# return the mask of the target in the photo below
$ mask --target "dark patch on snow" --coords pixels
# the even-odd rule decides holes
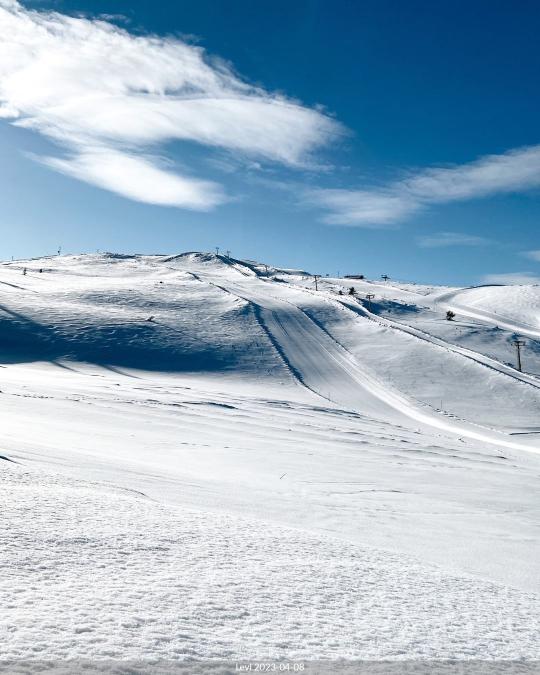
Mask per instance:
[[[110,260],[127,260],[138,259],[141,255],[131,254],[126,254],[109,252],[105,252],[101,254],[103,258]]]
[[[47,361],[70,360],[94,363],[111,368],[125,367],[164,371],[189,372],[207,372],[234,368],[242,350],[232,350],[214,343],[212,339],[202,342],[189,335],[180,340],[181,331],[172,327],[151,322],[101,323],[45,324],[11,310],[0,304],[0,363],[17,363],[41,360]]]
[[[228,409],[232,409],[236,411],[237,407],[229,404],[215,402],[195,401],[187,401],[184,403],[191,405],[198,405],[213,406]]]
[[[372,312],[376,314],[380,314],[385,313],[395,315],[401,315],[416,314],[421,312],[422,308],[417,305],[388,300],[374,301],[372,300],[371,304]]]

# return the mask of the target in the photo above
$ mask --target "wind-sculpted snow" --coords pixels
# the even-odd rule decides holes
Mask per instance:
[[[67,359],[120,366],[128,366],[163,371],[217,372],[245,370],[256,359],[261,371],[279,369],[280,365],[266,337],[260,330],[249,304],[219,292],[216,288],[196,280],[192,275],[171,270],[166,264],[150,268],[137,258],[106,256],[89,265],[88,260],[64,260],[64,266],[52,268],[42,261],[28,266],[28,275],[21,275],[23,265],[5,267],[0,282],[0,358],[6,362]]]
[[[397,659],[540,659],[537,628],[540,601],[537,597],[426,566],[413,559],[242,518],[184,509],[169,510],[143,495],[85,482],[79,482],[11,465],[0,473],[2,510],[1,547],[3,560],[1,617],[2,659],[226,659],[309,659],[328,658]]]

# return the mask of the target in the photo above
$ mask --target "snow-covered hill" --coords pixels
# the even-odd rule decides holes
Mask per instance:
[[[419,575],[428,588],[437,573],[441,602],[460,608],[440,630],[465,630],[456,615],[471,616],[477,597],[494,598],[485,608],[522,627],[537,618],[539,536],[540,402],[540,286],[441,288],[402,283],[323,278],[317,282],[305,272],[207,254],[191,253],[173,256],[80,255],[3,263],[0,268],[0,402],[3,412],[2,464],[10,536],[15,537],[26,517],[39,518],[45,532],[60,543],[64,525],[53,525],[50,514],[83,489],[88,510],[65,524],[66,530],[86,540],[97,522],[109,517],[117,532],[118,490],[128,493],[135,513],[150,502],[154,511],[126,530],[126,555],[133,555],[134,542],[146,537],[151,548],[189,524],[194,537],[216,539],[214,519],[233,537],[211,553],[211,566],[239,564],[227,547],[246,547],[245,532],[260,529],[260,546],[281,541],[292,574],[269,579],[264,589],[253,580],[252,595],[277,593],[278,585],[293,589],[304,612],[314,611],[314,593],[293,570],[307,550],[324,549],[333,560],[360,556],[358,576],[375,569],[374,589],[382,603],[400,602],[383,571]],[[355,622],[342,605],[352,578],[341,575],[323,601],[330,614],[317,614],[313,624],[287,629],[291,642],[284,641],[270,615],[236,643],[226,628],[221,647],[202,648],[205,632],[216,630],[212,621],[201,626],[201,636],[183,640],[163,623],[158,655],[229,657],[286,656],[392,658],[429,656],[510,658],[537,653],[527,633],[514,643],[511,633],[492,639],[479,628],[474,639],[445,642],[430,635],[430,623],[441,616],[437,603],[418,618],[418,639],[387,639],[375,649],[369,638],[373,631],[388,635],[405,614],[359,619],[364,604],[374,601],[367,586],[355,597]],[[122,655],[121,637],[106,649],[84,637],[57,643],[55,656]],[[34,582],[45,592],[55,558],[40,570],[32,563],[13,568],[20,584],[32,569]],[[309,631],[320,632],[322,623],[339,624],[340,641],[306,642]],[[134,640],[132,624],[124,629],[130,658],[148,655],[148,642]],[[75,548],[71,548],[63,571],[68,585],[82,572]],[[22,640],[15,636],[11,654],[24,657],[36,635],[30,625]],[[514,369],[514,336],[524,337],[523,374]],[[184,576],[193,556],[200,562],[200,549],[189,546],[177,573]],[[17,558],[31,543],[17,534],[8,551]],[[3,620],[6,631],[18,623],[16,602]],[[90,612],[90,601],[79,587],[74,600]],[[181,553],[177,549],[166,558],[170,575]],[[518,592],[530,594],[519,598],[504,606],[503,595]],[[34,508],[14,510],[21,494]],[[412,585],[400,590],[411,597],[423,592]],[[456,311],[455,321],[445,320],[446,309]],[[200,602],[187,591],[182,602]],[[213,586],[218,604],[228,603]],[[103,556],[103,568],[117,565]],[[144,532],[161,527],[159,537]]]

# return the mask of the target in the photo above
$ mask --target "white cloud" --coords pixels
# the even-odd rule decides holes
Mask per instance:
[[[528,258],[535,261],[540,262],[540,250],[533,250],[529,251],[523,252],[523,255]]]
[[[382,190],[378,191],[334,189],[324,189],[320,190],[309,190],[304,193],[304,203],[312,203],[330,212],[322,218],[323,222],[330,224],[370,227],[378,227],[382,224],[390,224],[407,216],[418,208],[415,202],[405,195]]]
[[[183,140],[223,149],[261,160],[269,160],[296,167],[309,165],[314,150],[341,134],[341,126],[323,113],[245,83],[225,63],[208,58],[203,49],[176,38],[137,36],[102,20],[66,16],[55,12],[30,11],[13,0],[0,0],[0,117],[12,118],[14,124],[37,131],[53,140],[68,152],[64,158],[44,158],[45,164],[80,179],[140,201],[207,210],[226,199],[223,190],[214,183],[172,173],[155,160],[153,148],[170,141]]]
[[[483,282],[489,284],[513,285],[536,284],[540,284],[540,277],[528,272],[517,272],[513,273],[488,274],[483,277]]]
[[[117,193],[132,200],[165,206],[175,206],[194,209],[205,209],[208,205],[222,202],[225,198],[219,185],[210,182],[183,177],[160,169],[146,158],[122,152],[117,152],[104,148],[86,149],[74,158],[69,160],[48,157],[40,158],[41,162],[65,174]]]
[[[440,167],[425,169],[384,186],[358,190],[340,190],[328,189],[312,190],[306,193],[306,199],[329,212],[322,218],[326,223],[372,227],[383,226],[401,221],[429,205],[484,197],[500,193],[521,192],[540,186],[540,145],[512,150],[500,155],[489,155],[467,164],[449,167]]]
[[[483,245],[491,243],[489,239],[479,236],[455,232],[440,232],[430,235],[417,237],[417,242],[420,247],[429,248],[457,246],[474,246]]]

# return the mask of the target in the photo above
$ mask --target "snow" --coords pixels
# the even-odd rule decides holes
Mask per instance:
[[[539,658],[532,627],[538,624],[540,529],[538,483],[540,464],[540,353],[531,326],[539,325],[540,287],[526,286],[453,289],[401,283],[324,278],[315,293],[313,277],[303,272],[194,252],[177,256],[81,255],[13,262],[0,265],[0,397],[3,433],[1,471],[5,545],[0,556],[10,575],[2,580],[7,599],[2,657],[11,658],[331,658]],[[514,334],[528,335],[522,374],[512,366]],[[451,322],[444,319],[447,306],[466,308]],[[503,305],[505,321],[494,325],[495,310]],[[364,297],[375,293],[370,312]],[[353,284],[358,296],[346,295]]]
[[[540,658],[536,629],[540,598],[464,576],[455,576],[405,557],[250,520],[185,509],[168,509],[143,495],[9,466],[1,473],[3,574],[1,580],[3,611],[0,620],[4,659],[45,657],[49,659],[102,658],[137,659],[149,654],[160,659],[303,659],[334,658],[393,659],[472,658],[480,652],[485,659]]]
[[[439,302],[444,302],[461,313],[507,329],[515,331],[534,338],[540,337],[540,286],[485,286],[467,289],[461,289],[457,292],[444,294],[438,298]]]

